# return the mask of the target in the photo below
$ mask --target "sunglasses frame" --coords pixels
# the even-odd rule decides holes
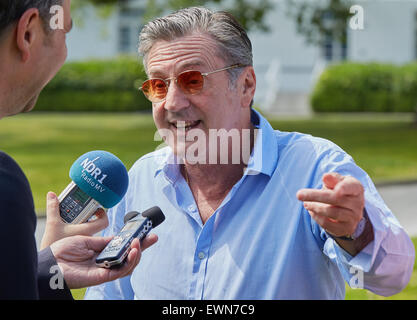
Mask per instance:
[[[171,81],[174,80],[177,85],[178,77],[187,72],[198,72],[202,75],[203,79],[203,86],[204,86],[204,77],[205,77],[211,74],[231,69],[236,68],[240,68],[245,67],[248,65],[240,64],[233,64],[233,65],[219,69],[213,71],[207,72],[204,73],[197,70],[187,70],[182,72],[175,77],[167,78],[168,79],[156,78],[152,78],[148,79],[144,82],[142,84],[138,89],[143,92],[143,93],[147,99],[153,103],[158,103],[164,101],[165,101]],[[160,80],[164,82],[166,86],[166,93],[164,98],[157,101],[153,101],[144,93],[143,88],[144,84],[149,81],[151,81],[152,80]],[[203,88],[202,86],[202,89],[199,91],[193,94],[184,92],[182,88],[181,89],[182,92],[193,95],[201,92]]]

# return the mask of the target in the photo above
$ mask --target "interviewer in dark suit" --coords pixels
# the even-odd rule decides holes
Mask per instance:
[[[0,152],[0,242],[2,246],[0,264],[0,299],[72,299],[69,288],[80,288],[113,280],[130,274],[138,263],[141,255],[141,249],[138,241],[134,242],[126,264],[119,270],[109,270],[95,267],[94,258],[111,239],[89,236],[104,228],[107,224],[107,217],[104,212],[98,213],[99,218],[93,222],[76,226],[71,226],[71,230],[64,229],[59,219],[58,200],[53,192],[48,193],[47,208],[48,222],[42,244],[43,250],[38,254],[34,236],[36,221],[32,195],[29,184],[23,172],[15,161],[5,153]],[[70,10],[70,0],[0,0],[0,118],[30,111],[34,106],[41,91],[63,65],[67,55],[67,51],[65,39],[72,26]],[[142,245],[142,250],[156,242],[156,236],[146,238]],[[63,18],[62,28],[53,28],[50,20]],[[59,11],[52,11],[56,16],[51,15],[51,9],[55,4],[61,7],[63,15],[59,15]],[[60,26],[59,21],[55,21],[53,26]],[[66,280],[60,282],[60,277]]]

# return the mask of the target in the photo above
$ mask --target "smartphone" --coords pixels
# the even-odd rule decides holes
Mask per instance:
[[[120,266],[127,256],[130,250],[130,245],[135,238],[139,238],[139,240],[143,240],[152,228],[154,228],[164,221],[166,218],[159,207],[153,207],[140,214],[139,212],[133,211],[126,214],[125,225],[116,236],[112,239],[98,256],[96,259],[96,265],[100,267],[109,268]]]

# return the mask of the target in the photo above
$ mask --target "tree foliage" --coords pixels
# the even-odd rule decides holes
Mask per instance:
[[[321,44],[327,36],[331,36],[342,43],[346,43],[346,31],[348,20],[351,15],[349,10],[352,5],[352,0],[319,0],[315,1],[307,0],[287,0],[287,13],[296,20],[297,31],[304,36],[309,43],[317,44]]]
[[[167,13],[176,10],[187,7],[198,6],[215,7],[230,12],[242,25],[247,30],[257,30],[268,31],[269,28],[265,21],[265,17],[268,11],[272,10],[274,6],[273,4],[274,0],[146,0],[146,7],[145,20],[149,20],[153,18]],[[88,4],[92,4],[99,7],[103,7],[107,8],[112,7],[117,4],[122,5],[126,5],[130,0],[73,0],[73,8],[77,9]]]

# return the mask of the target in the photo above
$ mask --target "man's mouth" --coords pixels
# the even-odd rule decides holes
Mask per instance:
[[[188,121],[182,120],[178,120],[180,121],[176,121],[170,122],[171,125],[177,129],[181,129],[187,131],[197,127],[201,122],[201,120],[186,120]]]

